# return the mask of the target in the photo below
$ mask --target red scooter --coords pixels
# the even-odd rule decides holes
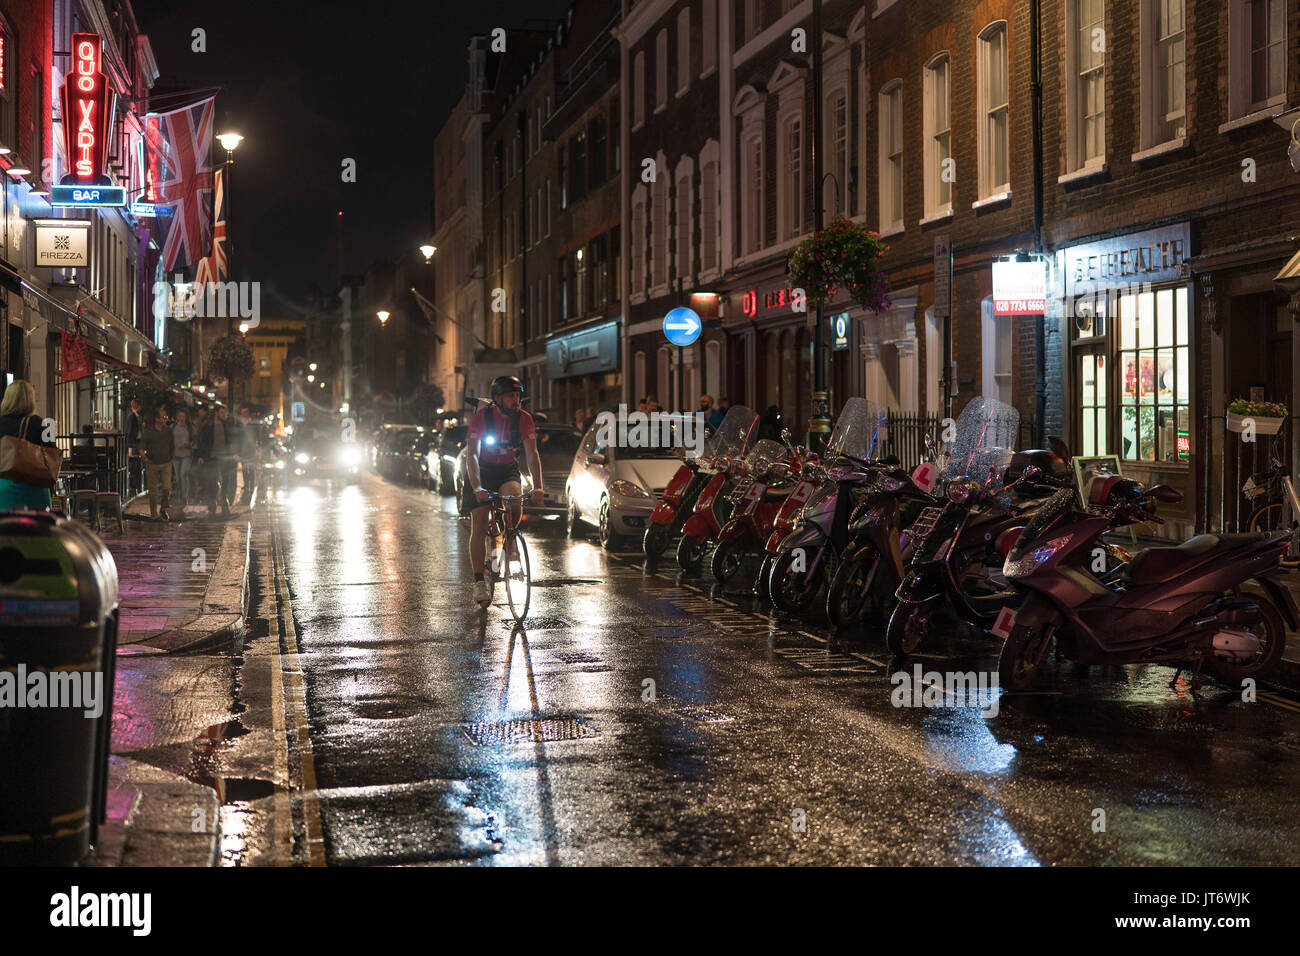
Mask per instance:
[[[711,542],[716,541],[723,525],[730,514],[731,504],[722,493],[734,479],[730,473],[740,462],[726,455],[712,459],[699,459],[699,472],[709,475],[708,480],[697,498],[693,512],[683,525],[682,536],[677,552],[678,562],[683,571],[693,575],[699,573]]]
[[[768,587],[771,567],[781,550],[781,544],[785,537],[794,531],[805,508],[812,500],[817,491],[826,481],[826,474],[816,454],[807,448],[795,448],[795,457],[791,467],[791,474],[797,478],[797,483],[784,499],[765,542],[763,559],[755,585],[759,598],[770,603],[771,599]]]
[[[732,516],[719,533],[711,564],[712,573],[719,583],[731,584],[748,565],[758,565],[756,559],[765,553],[765,542],[774,529],[778,514],[798,484],[790,476],[790,450],[775,441],[765,440],[759,442],[738,470],[739,474],[748,480],[741,483],[732,494],[737,503]],[[751,569],[751,575],[758,570],[756,566]]]
[[[657,558],[663,555],[672,539],[680,530],[691,514],[701,492],[707,485],[711,476],[707,471],[701,470],[700,463],[722,455],[743,455],[758,425],[758,416],[745,406],[732,406],[716,430],[710,435],[699,457],[683,457],[683,462],[663,492],[661,500],[650,516],[643,539],[643,550],[648,558]]]

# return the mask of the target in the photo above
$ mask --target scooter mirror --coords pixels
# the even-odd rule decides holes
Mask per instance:
[[[1038,466],[1032,465],[1028,465],[1024,470],[1021,476],[1016,483],[1036,483],[1042,479],[1042,471]]]
[[[1163,484],[1159,484],[1151,487],[1148,491],[1148,496],[1152,497],[1161,502],[1174,503],[1180,502],[1184,499],[1182,493]]]
[[[788,445],[792,443],[793,435],[790,429],[788,427],[782,429],[780,435],[782,442]]]

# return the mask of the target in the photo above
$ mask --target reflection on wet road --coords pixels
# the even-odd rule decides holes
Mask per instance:
[[[1296,863],[1300,818],[1294,811],[1300,726],[1292,709],[1242,701],[1209,688],[1196,700],[1162,668],[1098,670],[1080,678],[1063,664],[1056,691],[1000,699],[997,717],[982,717],[979,706],[894,707],[889,664],[877,635],[831,643],[817,624],[757,614],[746,596],[712,594],[702,581],[680,583],[674,568],[649,569],[632,554],[608,556],[591,540],[567,541],[558,522],[534,519],[526,525],[536,585],[527,626],[516,629],[503,603],[481,612],[472,602],[465,550],[467,526],[445,499],[368,477],[357,486],[304,485],[275,491],[255,530],[264,636],[249,641],[238,669],[244,724],[264,730],[230,744],[227,777],[251,778],[239,759],[275,766],[276,795],[245,792],[230,815],[241,836],[227,842],[227,862],[582,864],[728,863],[973,864],[1010,865]],[[926,671],[986,671],[995,665],[988,642],[963,635],[916,658]]]

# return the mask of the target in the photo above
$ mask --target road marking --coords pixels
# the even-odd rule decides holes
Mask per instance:
[[[286,728],[291,717],[297,744],[297,752],[302,785],[302,810],[306,835],[306,846],[308,866],[325,866],[326,862],[313,753],[309,733],[305,688],[297,644],[292,607],[284,582],[283,547],[279,532],[278,516],[272,515],[276,571],[274,580],[275,594],[282,612],[283,624],[283,645],[287,651],[283,656],[290,666],[288,671],[277,668],[282,676],[287,673],[288,692],[284,695]]]

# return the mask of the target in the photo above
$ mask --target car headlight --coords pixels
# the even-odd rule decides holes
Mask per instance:
[[[1057,552],[1067,545],[1073,537],[1072,533],[1048,541],[1043,545],[1029,552],[1014,560],[1009,555],[1003,564],[1003,575],[1008,579],[1012,579],[1026,577],[1043,565]]]
[[[311,460],[309,455],[304,452],[297,452],[294,457],[295,462],[302,465],[309,464]]]
[[[621,496],[636,498],[650,498],[649,494],[639,486],[632,482],[618,478],[610,483],[610,489]]]
[[[345,466],[350,466],[359,464],[362,458],[360,450],[355,445],[345,444],[340,447],[338,456],[339,463]]]
[[[283,459],[275,461],[275,470],[282,470],[286,467]]]

